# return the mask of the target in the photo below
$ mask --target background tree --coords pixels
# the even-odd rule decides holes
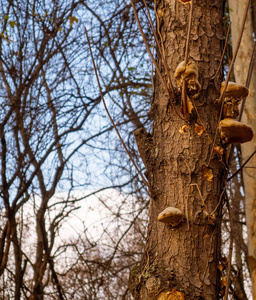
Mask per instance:
[[[84,32],[84,25],[88,29],[100,74],[104,94],[119,130],[124,134],[128,146],[135,155],[132,129],[149,121],[147,107],[152,91],[150,73],[146,73],[149,62],[136,28],[130,5],[122,1],[99,3],[75,1],[58,1],[48,2],[36,1],[1,1],[0,71],[1,81],[1,152],[1,217],[0,260],[1,292],[3,298],[20,299],[65,299],[72,296],[64,287],[63,278],[72,271],[60,272],[57,261],[63,251],[69,253],[70,248],[67,240],[63,239],[60,245],[59,229],[78,208],[81,201],[86,201],[89,191],[83,196],[73,196],[73,190],[103,190],[111,187],[122,188],[127,192],[134,190],[133,195],[137,200],[135,207],[133,199],[126,214],[131,214],[135,219],[127,217],[125,227],[118,239],[113,240],[107,254],[102,251],[100,256],[105,255],[99,277],[103,278],[115,266],[112,270],[117,269],[116,256],[126,256],[127,251],[122,251],[121,242],[127,234],[136,228],[137,220],[147,206],[146,192],[133,168],[112,131],[112,126],[106,116],[96,84],[91,75],[94,75]],[[76,252],[77,260],[85,256],[90,260],[90,273],[93,265],[98,267],[99,257],[92,258],[91,249],[96,247],[91,232],[83,242],[85,249]],[[113,211],[112,221],[124,219],[121,203],[117,211]],[[128,256],[128,261],[122,260],[124,270],[132,263]],[[136,57],[129,56],[133,48],[138,52]],[[97,280],[93,281],[95,291],[98,284]],[[74,264],[71,271],[79,267]],[[89,283],[84,293],[90,289]],[[107,233],[108,220],[105,225]],[[33,235],[36,240],[30,240]]]
[[[246,258],[250,268],[254,298],[256,298],[256,257],[255,253],[256,247],[255,233],[254,235],[256,220],[256,212],[255,208],[256,202],[255,167],[256,159],[255,154],[243,169],[243,181],[245,192],[245,203],[246,221],[248,229],[248,250]],[[236,82],[245,85],[247,81],[247,76],[250,63],[250,59],[254,46],[255,22],[255,4],[253,0],[248,14],[246,24],[240,48],[234,69],[234,73]],[[253,70],[249,88],[250,92],[247,98],[242,120],[250,125],[255,131],[256,127],[254,114],[255,108],[255,100],[256,80],[255,67]],[[232,24],[232,41],[234,46],[238,39],[237,33],[241,25],[242,19],[239,12],[245,8],[245,3],[237,1],[229,1],[230,13]],[[255,135],[254,138],[249,144],[242,145],[242,159],[241,163],[245,162],[255,151]]]

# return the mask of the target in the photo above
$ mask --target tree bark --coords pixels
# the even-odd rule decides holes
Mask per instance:
[[[155,93],[151,110],[153,118],[153,128],[151,145],[147,147],[137,139],[150,141],[149,135],[142,137],[143,131],[139,131],[136,138],[139,150],[146,166],[148,180],[151,188],[150,209],[147,244],[142,262],[131,270],[130,283],[130,288],[135,299],[212,299],[217,300],[219,292],[219,284],[217,266],[220,253],[220,239],[221,205],[218,206],[225,176],[224,165],[217,156],[213,156],[208,167],[212,146],[207,131],[212,141],[216,130],[219,114],[219,108],[213,102],[219,97],[220,75],[218,74],[214,80],[211,79],[217,70],[220,61],[223,36],[222,20],[223,16],[223,1],[214,1],[200,0],[194,2],[194,9],[191,35],[189,60],[194,60],[199,66],[202,89],[198,97],[194,99],[200,118],[196,114],[194,108],[194,117],[189,124],[179,118],[172,108],[170,101],[174,102],[177,110],[180,110],[181,96],[176,86],[177,95],[170,100],[157,74],[154,87]],[[163,42],[164,55],[174,84],[174,72],[179,63],[184,60],[184,56],[189,19],[190,5],[184,5],[176,0],[162,1],[156,3],[157,19],[160,33],[159,40]],[[184,213],[184,221],[176,227],[157,221],[158,215],[167,207],[177,207]],[[206,129],[201,135],[196,129],[202,122]],[[167,81],[162,61],[159,57],[158,60],[162,73]]]
[[[248,230],[248,262],[252,281],[253,299],[256,299],[256,236],[255,232],[256,224],[256,186],[255,182],[256,174],[256,169],[254,168],[256,164],[256,156],[254,155],[253,157],[243,170],[244,185],[245,193],[245,202],[246,222]],[[252,11],[250,10],[248,14],[241,44],[234,68],[235,81],[240,84],[245,84],[249,67],[253,46],[253,24]],[[242,121],[252,127],[254,134],[256,131],[256,120],[255,116],[256,106],[255,100],[256,88],[256,72],[254,68],[249,89],[249,94],[246,100],[245,110],[244,111]],[[230,14],[232,24],[231,25],[233,50],[236,44],[242,20],[242,16],[241,12],[245,10],[245,1],[229,0]],[[256,139],[255,136],[251,142],[241,145],[242,153],[242,160],[244,161],[256,150]]]

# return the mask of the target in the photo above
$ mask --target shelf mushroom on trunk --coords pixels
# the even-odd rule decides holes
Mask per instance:
[[[222,120],[221,119],[219,126],[219,131],[222,142],[225,145],[236,143],[245,143],[251,141],[253,137],[253,131],[250,126],[247,125],[241,122],[236,121],[235,119],[230,118],[226,118]]]
[[[186,63],[185,65],[185,61],[180,62],[175,71],[174,77],[175,77],[179,89],[182,93],[181,106],[181,112],[187,121],[191,120],[190,119],[190,116],[192,113],[193,106],[191,101],[190,100],[191,97],[196,97],[200,91],[201,89],[201,85],[198,80],[198,67],[196,63],[191,60]]]
[[[253,131],[251,127],[241,122],[234,120],[239,114],[239,110],[238,106],[243,98],[247,97],[249,92],[247,88],[243,85],[238,84],[234,82],[229,82],[225,93],[224,104],[223,108],[222,119],[219,124],[219,131],[221,140],[223,145],[226,146],[230,144],[237,143],[245,143],[251,141],[254,135]],[[222,93],[226,82],[222,82],[221,87],[220,93]]]
[[[173,227],[174,227],[180,224],[182,221],[184,217],[184,216],[181,210],[177,208],[173,207],[166,207],[158,216],[158,221],[169,224],[170,225]]]
[[[197,64],[193,61],[189,61],[186,65],[184,60],[176,68],[174,76],[177,82],[177,84],[181,92],[183,81],[183,80],[186,81],[186,91],[188,95],[195,95],[199,93],[201,89],[201,85],[198,80],[198,68]]]
[[[238,84],[234,82],[228,82],[228,85],[225,94],[224,104],[222,116],[224,118],[231,118],[235,119],[239,114],[239,111],[238,106],[243,98],[245,98],[248,96],[249,90],[243,85]],[[220,92],[222,94],[225,84],[225,82],[222,82]]]

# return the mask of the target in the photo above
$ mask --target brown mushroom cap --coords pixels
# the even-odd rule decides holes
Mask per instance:
[[[248,96],[249,91],[246,86],[235,83],[230,81],[228,84],[225,95],[225,98],[231,98],[235,99],[244,98]],[[221,85],[220,93],[222,94],[225,84],[225,82],[222,82]]]
[[[168,207],[158,215],[158,221],[162,222],[167,223],[174,227],[175,226],[177,226],[182,221],[184,216],[183,215],[182,211],[177,208],[173,207]]]
[[[193,61],[188,61],[186,68],[185,75],[185,77],[189,77],[196,76],[194,77],[198,78],[198,68],[197,64]]]
[[[181,85],[181,77],[184,73],[186,68],[185,61],[181,61],[183,62],[180,62],[175,71],[175,72],[174,76],[178,83],[178,85]]]
[[[187,65],[185,65],[185,61],[182,61],[176,68],[174,76],[177,82],[179,89],[181,90],[183,82],[183,80],[185,80],[187,84],[186,85],[186,90],[188,94],[196,95],[201,89],[201,85],[198,81],[198,68],[197,64],[193,61],[188,61]]]
[[[219,130],[220,136],[224,143],[225,144],[241,143],[245,143],[251,141],[254,135],[253,131],[251,127],[241,122],[239,122],[231,118],[225,118],[220,122],[219,126]]]
[[[188,61],[187,65],[185,65],[185,61],[181,61],[183,62],[180,62],[175,71],[174,77],[175,77],[177,81],[181,79],[181,76],[184,76],[184,78],[188,78],[194,76],[196,79],[198,76],[198,68],[197,64],[193,61]]]

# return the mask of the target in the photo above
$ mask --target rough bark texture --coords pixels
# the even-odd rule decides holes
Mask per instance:
[[[254,299],[256,299],[256,185],[255,181],[256,177],[256,171],[255,167],[256,163],[256,156],[254,156],[243,170],[244,185],[245,191],[245,201],[246,221],[248,229],[248,261],[251,275]],[[251,9],[248,14],[245,28],[241,44],[235,65],[234,71],[236,82],[241,84],[245,84],[249,67],[250,60],[253,48],[253,21]],[[254,69],[249,90],[249,94],[246,100],[246,103],[242,121],[252,127],[252,128],[256,134],[256,104],[255,100],[256,92],[256,73]],[[246,1],[229,0],[230,14],[232,25],[231,23],[233,50],[237,42],[238,36],[242,21],[243,13],[242,13],[245,9]],[[255,135],[251,142],[241,145],[242,151],[242,160],[244,161],[256,150],[256,138]]]
[[[152,107],[153,125],[152,138],[142,130],[137,130],[136,137],[140,153],[146,166],[148,180],[151,186],[150,215],[147,244],[142,262],[131,270],[130,287],[135,299],[151,300],[158,299],[218,299],[218,282],[217,265],[219,257],[220,219],[221,204],[212,217],[208,214],[213,212],[219,202],[224,176],[224,165],[217,156],[213,157],[207,168],[212,146],[206,133],[200,134],[195,131],[196,123],[200,125],[200,120],[196,116],[188,125],[178,117],[172,108],[168,97],[157,74],[155,80],[155,93]],[[202,89],[195,101],[200,117],[212,140],[217,126],[219,111],[219,107],[214,105],[214,100],[219,97],[220,76],[211,79],[218,67],[221,54],[221,48],[223,37],[222,21],[223,13],[223,1],[196,0],[194,9],[190,50],[190,56],[199,66]],[[177,66],[184,58],[190,5],[184,5],[176,0],[161,1],[157,2],[156,10],[158,15],[160,38],[165,52],[165,56],[173,82],[176,84],[173,75]],[[157,221],[158,214],[169,206],[178,208],[184,212],[184,220],[179,226],[175,227]],[[173,100],[179,112],[180,106],[180,93]],[[158,59],[163,75],[166,77],[161,59]]]

